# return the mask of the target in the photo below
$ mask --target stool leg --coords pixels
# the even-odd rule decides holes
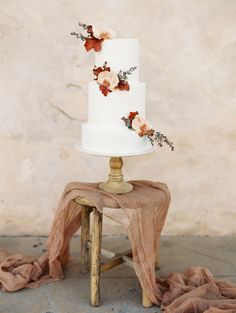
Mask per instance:
[[[86,206],[83,206],[82,209],[81,228],[81,269],[82,273],[88,273],[89,271],[89,249],[88,244],[90,229],[90,208]]]
[[[94,306],[99,306],[100,304],[100,273],[101,269],[100,260],[101,245],[102,235],[102,214],[96,209],[94,209],[94,219],[92,239],[92,246],[91,267],[91,305]]]
[[[143,306],[148,308],[149,307],[153,306],[153,302],[147,297],[143,289],[142,291],[142,304]]]

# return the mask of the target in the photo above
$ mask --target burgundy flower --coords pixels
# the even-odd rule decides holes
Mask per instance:
[[[98,76],[101,72],[106,71],[110,72],[110,67],[106,67],[106,65],[102,66],[104,67],[96,67],[93,69],[93,73],[96,77],[95,79],[96,81]]]
[[[108,86],[100,85],[99,88],[103,95],[105,96],[109,95],[107,94],[111,92],[107,87]]]
[[[97,52],[101,50],[101,44],[103,41],[103,39],[100,40],[95,38],[86,38],[85,43],[84,45],[87,51],[89,51],[93,49]]]
[[[129,86],[128,82],[123,81],[119,81],[118,85],[117,86],[118,89],[122,91],[123,90],[129,91],[130,90],[130,86]]]
[[[139,114],[138,111],[134,111],[136,112],[130,112],[129,116],[128,117],[128,118],[131,122],[136,116],[137,115]]]

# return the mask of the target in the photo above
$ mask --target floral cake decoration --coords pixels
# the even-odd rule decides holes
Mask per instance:
[[[84,35],[81,33],[71,32],[71,35],[77,37],[75,38],[80,39],[85,42],[84,45],[87,51],[89,51],[93,49],[97,52],[101,50],[102,46],[102,42],[105,40],[114,38],[116,35],[114,31],[108,28],[101,28],[90,25],[82,24],[84,23],[79,23],[79,26],[82,27],[85,32],[86,30],[86,34]]]
[[[100,91],[101,91],[104,96],[106,96],[110,93],[116,90],[124,91],[128,91],[130,90],[130,86],[128,82],[128,76],[132,74],[132,72],[136,70],[138,68],[135,66],[130,68],[129,70],[125,71],[120,70],[118,73],[111,71],[111,68],[107,65],[106,61],[103,66],[100,67],[94,66],[93,73],[95,77],[94,80],[98,83]]]
[[[125,122],[125,125],[132,131],[136,131],[137,133],[140,137],[147,136],[153,146],[155,142],[158,146],[162,147],[164,143],[168,145],[170,147],[173,152],[174,148],[174,144],[168,140],[168,138],[164,135],[159,132],[155,131],[149,121],[145,119],[139,115],[138,111],[134,112],[130,112],[128,116],[129,117],[124,117],[120,118]]]

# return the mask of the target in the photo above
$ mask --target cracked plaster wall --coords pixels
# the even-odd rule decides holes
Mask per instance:
[[[216,235],[235,234],[236,202],[236,87],[236,1],[232,0],[169,0],[164,1],[156,0],[113,0],[95,1],[52,1],[0,0],[0,228],[0,234],[9,235],[27,234],[36,235],[48,233],[58,199],[66,183],[74,180],[95,181],[106,179],[108,159],[82,154],[73,147],[80,139],[80,127],[87,117],[87,84],[92,78],[93,55],[85,52],[80,42],[69,35],[71,31],[77,30],[77,21],[108,26],[116,30],[119,37],[139,38],[141,46],[140,72],[142,81],[147,82],[147,114],[155,128],[167,134],[175,142],[176,150],[172,153],[168,149],[158,150],[152,154],[125,159],[124,173],[128,179],[151,179],[168,183],[172,196],[172,201],[164,233],[170,235]],[[122,231],[116,224],[106,220],[105,232],[115,234]]]

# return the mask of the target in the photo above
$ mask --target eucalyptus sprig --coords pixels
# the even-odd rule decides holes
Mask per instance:
[[[128,80],[128,75],[131,75],[133,71],[134,72],[137,68],[137,66],[133,66],[135,67],[131,67],[128,71],[124,71],[120,70],[118,74],[119,80],[124,81]]]
[[[71,35],[76,37],[77,39],[81,39],[83,41],[87,41],[85,40],[91,38],[91,35],[89,31],[89,27],[92,27],[86,24],[82,23],[79,22],[78,25],[84,29],[82,30],[87,30],[87,34],[88,33],[85,37],[82,33],[71,32]]]
[[[87,25],[83,23],[78,22],[80,23],[77,24],[85,30],[89,29],[88,28],[88,25]]]
[[[71,31],[71,35],[76,37],[78,39],[82,39],[80,40],[84,41],[88,38],[86,37],[80,33],[72,32]]]

